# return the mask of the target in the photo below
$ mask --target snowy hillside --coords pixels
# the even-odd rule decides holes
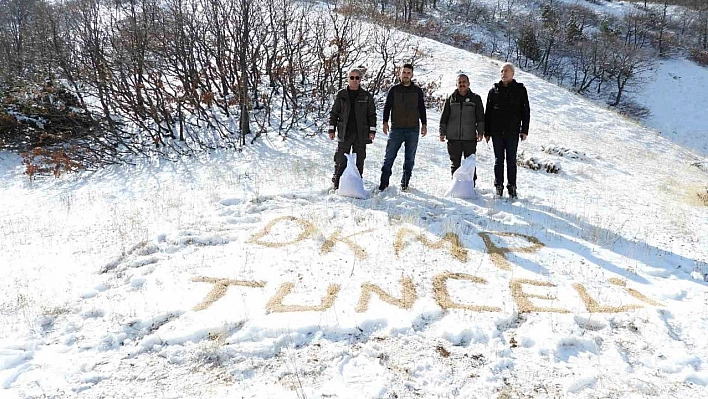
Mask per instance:
[[[630,82],[624,95],[626,101],[634,104],[631,110],[623,109],[646,126],[677,144],[691,148],[703,157],[708,157],[708,117],[705,113],[706,105],[702,95],[708,90],[708,69],[686,58],[681,51],[676,50],[666,58],[653,58],[651,67],[640,71]],[[559,3],[569,6],[578,6],[591,11],[598,18],[620,18],[645,12],[645,3],[641,1],[589,0],[521,1],[477,0],[471,3],[476,7],[484,7],[488,10],[497,10],[511,4],[515,14],[524,15],[540,7],[544,4]],[[502,30],[495,28],[491,30],[483,24],[472,23],[459,26],[449,25],[453,32],[457,29],[470,36],[470,43],[489,43],[492,36],[497,35],[497,54],[502,58],[506,55],[511,58],[514,50],[506,40]],[[602,94],[594,89],[585,91],[586,98],[593,98],[596,103],[605,106],[611,103],[616,88]],[[572,59],[565,59],[562,70],[568,74],[560,83],[571,91],[579,89],[572,86],[573,78]],[[685,8],[671,5],[667,10],[669,19],[675,24],[685,16]],[[659,16],[663,11],[663,4],[648,2],[647,7],[654,10]],[[442,12],[436,16],[444,25],[449,23],[450,15]],[[528,67],[538,75],[542,75],[542,69],[532,64]],[[623,107],[608,107],[621,112]],[[442,35],[441,40],[445,41],[448,37]],[[466,44],[461,42],[460,47],[465,48]],[[609,81],[606,87],[613,87]],[[552,82],[554,77],[548,77]],[[588,31],[595,29],[588,27]]]
[[[651,111],[651,115],[644,122],[672,141],[693,149],[704,157],[708,157],[708,115],[706,115],[706,104],[700,97],[708,91],[708,68],[702,67],[688,60],[662,60],[648,75],[645,82],[634,96],[637,100]]]
[[[708,171],[692,165],[703,159],[665,138],[522,71],[515,77],[529,89],[532,113],[530,138],[519,146],[528,161],[561,165],[559,174],[519,168],[519,202],[492,198],[493,152],[483,143],[478,148],[478,200],[465,201],[443,197],[450,183],[447,151],[436,135],[439,112],[429,111],[429,136],[421,139],[410,191],[376,190],[386,137],[379,133],[369,149],[364,178],[372,197],[357,201],[328,193],[335,144],[325,137],[278,139],[267,137],[238,154],[224,153],[176,162],[157,161],[29,183],[13,155],[1,154],[0,200],[0,398],[493,398],[704,397],[708,396],[708,283],[708,208],[699,198],[708,184]],[[468,73],[472,90],[483,96],[498,76],[499,62],[425,41],[433,58],[426,71],[416,71],[417,77],[443,80],[442,94],[453,91],[456,73]],[[397,159],[392,180],[400,176],[402,159]]]

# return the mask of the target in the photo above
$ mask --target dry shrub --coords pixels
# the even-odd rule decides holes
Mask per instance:
[[[697,195],[700,201],[704,206],[708,206],[708,187],[707,185],[704,189],[704,191],[702,192],[697,193]]]
[[[64,149],[35,147],[30,151],[21,153],[23,160],[22,162],[25,167],[25,172],[32,180],[38,175],[43,175],[52,174],[57,178],[63,173],[77,171],[82,169],[82,163],[78,160],[79,156],[75,148]]]
[[[690,58],[694,61],[700,65],[705,67],[708,66],[708,50],[697,49],[693,49],[690,53]]]
[[[552,173],[556,174],[560,172],[562,168],[559,161],[554,161],[546,159],[542,159],[532,155],[528,154],[524,151],[517,154],[517,165],[526,168],[533,170],[544,170],[548,173]]]
[[[424,98],[425,102],[427,108],[434,109],[442,109],[446,98],[444,95],[438,94],[441,84],[440,80],[436,81],[422,82],[416,82],[421,88],[424,94]]]

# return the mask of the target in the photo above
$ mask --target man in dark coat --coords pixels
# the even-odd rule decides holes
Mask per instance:
[[[484,112],[481,97],[469,89],[470,84],[468,76],[460,73],[457,78],[457,88],[446,101],[440,121],[439,133],[441,142],[447,141],[447,147],[451,162],[451,169],[452,175],[460,167],[462,156],[466,158],[475,153],[477,142],[482,140],[485,131]],[[473,180],[476,182],[476,168]]]
[[[376,124],[376,110],[373,97],[369,92],[360,87],[362,72],[358,69],[352,69],[348,75],[348,86],[337,93],[330,112],[328,132],[331,140],[335,139],[335,128],[338,142],[337,149],[334,156],[335,167],[332,179],[334,189],[339,189],[339,180],[347,165],[347,158],[343,155],[352,151],[356,154],[358,171],[363,178],[364,161],[366,157],[366,145],[372,143],[375,136]]]
[[[517,185],[516,181],[517,169],[516,158],[519,139],[526,140],[529,131],[530,109],[527,91],[524,85],[514,80],[515,69],[511,63],[505,63],[501,69],[501,79],[488,93],[485,116],[485,137],[488,143],[490,137],[492,138],[495,156],[495,183],[496,193],[500,198],[503,194],[504,182],[504,162],[506,157],[507,181],[508,194],[512,198],[517,198]]]
[[[401,190],[407,191],[412,173],[418,144],[419,134],[424,137],[427,133],[427,122],[426,109],[424,103],[424,94],[421,88],[412,82],[413,68],[412,64],[404,64],[400,73],[400,83],[389,89],[383,111],[383,133],[389,136],[385,151],[385,157],[381,171],[381,176],[379,190],[383,191],[388,187],[393,165],[401,146],[404,145],[404,154],[403,173],[401,181]],[[391,131],[389,135],[389,117],[391,121]]]

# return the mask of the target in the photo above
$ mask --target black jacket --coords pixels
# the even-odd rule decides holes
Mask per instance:
[[[441,136],[446,136],[448,140],[463,140],[476,141],[477,134],[484,134],[485,130],[484,113],[481,97],[469,90],[465,96],[461,95],[456,89],[446,101],[441,115],[439,132]]]
[[[374,103],[373,96],[366,90],[359,88],[359,92],[356,98],[356,104],[355,108],[358,142],[369,144],[373,141],[369,139],[369,134],[375,134],[376,130],[376,109]],[[347,128],[351,105],[347,88],[344,88],[337,93],[330,112],[328,131],[334,131],[336,127],[338,142],[345,142],[347,138]]]
[[[427,116],[424,101],[424,94],[421,88],[412,82],[408,87],[400,83],[390,88],[388,92],[383,111],[383,119],[384,123],[388,122],[390,115],[392,128],[420,128],[419,121],[424,125],[427,125]]]
[[[495,83],[493,88],[489,91],[487,99],[485,117],[485,136],[491,136],[509,134],[516,134],[523,133],[528,134],[529,129],[530,111],[528,96],[527,91],[523,84],[517,82],[513,79],[508,86],[504,86],[501,81],[499,83]]]

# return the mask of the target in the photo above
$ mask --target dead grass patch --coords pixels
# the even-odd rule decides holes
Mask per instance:
[[[549,294],[545,295],[541,295],[529,293],[523,291],[523,285],[530,285],[542,287],[555,287],[555,285],[549,282],[526,279],[511,279],[510,284],[511,294],[519,309],[519,313],[543,312],[558,313],[569,313],[567,309],[539,307],[534,305],[528,298],[534,298],[546,300],[557,300],[557,298]]]
[[[296,312],[303,312],[310,311],[323,312],[330,308],[333,304],[340,290],[340,286],[336,284],[330,284],[328,287],[327,293],[322,299],[320,305],[309,306],[305,305],[286,305],[282,303],[285,297],[290,294],[295,285],[295,284],[289,282],[287,283],[283,283],[276,293],[268,302],[266,306],[267,313]]]
[[[250,240],[246,241],[249,243],[253,243],[272,248],[278,248],[300,242],[316,233],[316,229],[313,224],[307,221],[290,216],[283,216],[275,219],[270,222],[259,232],[253,235]],[[292,240],[284,242],[272,242],[261,240],[263,238],[271,233],[271,229],[280,222],[289,222],[298,224],[301,229],[300,234]]]
[[[446,233],[443,238],[436,242],[427,239],[423,234],[419,234],[412,230],[405,228],[401,228],[397,234],[394,246],[395,255],[399,255],[400,251],[403,249],[405,237],[409,235],[413,236],[426,246],[433,249],[439,249],[443,247],[448,243],[451,247],[450,251],[453,256],[464,264],[467,260],[467,252],[457,234],[450,232]]]
[[[359,313],[364,312],[368,309],[372,294],[372,293],[376,293],[382,301],[403,309],[411,309],[414,303],[417,299],[417,295],[414,283],[411,278],[401,278],[402,296],[400,299],[390,295],[378,286],[370,283],[363,283],[361,296],[359,302],[354,310]]]
[[[455,303],[452,299],[447,288],[447,279],[461,280],[465,280],[480,284],[484,284],[488,283],[485,279],[472,275],[464,273],[458,273],[446,272],[435,276],[433,283],[433,288],[436,300],[438,304],[443,310],[452,309],[465,309],[477,312],[501,312],[501,308],[497,307],[473,305],[467,305]]]
[[[265,282],[235,280],[201,276],[192,278],[193,283],[194,282],[210,283],[214,285],[213,289],[209,292],[204,300],[193,308],[196,312],[207,308],[226,294],[229,285],[241,286],[255,288],[261,288],[265,286]]]
[[[703,206],[708,206],[708,186],[707,186],[702,190],[700,191],[696,194],[699,201]]]

